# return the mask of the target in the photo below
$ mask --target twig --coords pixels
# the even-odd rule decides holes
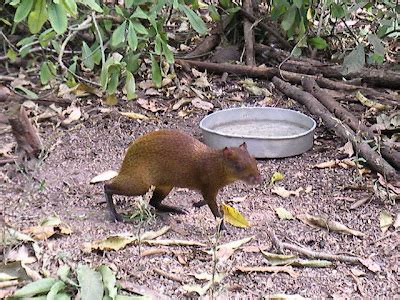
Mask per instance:
[[[268,232],[273,243],[275,247],[279,248],[286,249],[297,252],[311,258],[323,259],[331,261],[338,261],[359,264],[359,258],[354,256],[340,255],[338,255],[326,253],[314,251],[303,247],[292,244],[279,241],[275,235],[272,231]]]
[[[153,268],[153,272],[154,272],[159,275],[171,280],[181,283],[185,282],[184,281],[183,279],[176,275],[174,275],[170,273],[168,273],[162,270],[157,268]]]
[[[243,25],[244,27],[245,50],[246,54],[246,65],[251,66],[255,65],[254,46],[255,42],[254,33],[252,27],[253,27],[250,21],[246,18]],[[250,0],[244,0],[243,3],[243,9],[247,12],[251,14],[253,13],[252,1]]]
[[[370,245],[375,244],[395,234],[400,232],[400,229],[396,229],[398,230],[395,230],[384,236],[370,243]]]

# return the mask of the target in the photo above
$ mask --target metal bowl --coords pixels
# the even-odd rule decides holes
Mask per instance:
[[[200,123],[200,127],[203,133],[205,143],[210,147],[219,149],[226,147],[239,146],[241,143],[246,142],[249,153],[257,158],[278,158],[294,156],[303,153],[312,148],[314,132],[317,123],[311,118],[299,112],[287,109],[275,108],[249,107],[242,108],[234,108],[218,111],[211,114],[202,119]]]

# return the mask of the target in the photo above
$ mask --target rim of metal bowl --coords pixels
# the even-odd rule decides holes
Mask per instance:
[[[208,115],[201,120],[199,125],[201,129],[210,133],[213,133],[217,135],[226,137],[243,138],[249,139],[266,140],[272,140],[291,139],[301,137],[306,135],[313,131],[316,127],[316,123],[314,119],[298,111],[287,109],[272,107],[238,107],[236,108],[230,108],[217,111],[212,113],[213,114]],[[253,136],[234,134],[224,134],[219,131],[208,128],[204,126],[204,122],[208,119],[218,114],[223,113],[227,111],[238,110],[266,110],[264,109],[271,110],[278,110],[289,111],[292,113],[298,114],[312,121],[312,125],[310,129],[300,134],[276,137],[265,137]]]

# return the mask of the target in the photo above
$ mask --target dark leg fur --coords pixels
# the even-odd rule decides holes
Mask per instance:
[[[172,188],[168,187],[159,188],[161,187],[156,187],[153,193],[153,195],[149,203],[149,204],[155,208],[159,211],[164,212],[169,212],[181,214],[187,213],[183,210],[176,207],[171,206],[160,203],[164,200],[167,195],[168,195]]]
[[[111,214],[112,219],[120,222],[124,220],[123,219],[121,215],[117,213],[113,200],[112,195],[113,197],[113,194],[110,188],[106,183],[104,186],[105,195],[109,210]]]
[[[199,208],[207,204],[205,200],[203,200],[193,203],[193,206]]]

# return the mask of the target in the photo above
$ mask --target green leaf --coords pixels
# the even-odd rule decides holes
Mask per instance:
[[[66,11],[71,15],[75,17],[76,17],[78,13],[77,8],[76,0],[60,0],[62,5],[63,5]]]
[[[220,21],[220,15],[217,10],[215,6],[213,5],[208,5],[208,10],[210,14],[210,16],[213,22],[217,22]]]
[[[365,56],[364,45],[360,44],[344,58],[343,65],[342,74],[345,75],[358,71],[365,65]]]
[[[38,39],[41,46],[44,47],[48,46],[49,43],[54,40],[54,38],[57,34],[53,28],[50,28],[44,31],[40,34]]]
[[[169,48],[167,43],[163,42],[162,44],[163,54],[165,56],[167,63],[171,64],[174,63],[174,55],[173,53]]]
[[[104,288],[103,286],[101,274],[91,269],[85,265],[78,265],[76,272],[80,287],[80,295],[81,299],[102,299],[104,292]]]
[[[109,93],[107,94],[114,94],[116,91],[118,87],[119,82],[120,70],[120,66],[118,65],[111,65],[109,68],[109,79],[106,91]]]
[[[201,35],[203,35],[207,32],[207,28],[203,20],[192,10],[187,6],[185,5],[180,5],[179,7],[182,12],[184,12],[186,16],[187,16],[190,23],[194,30]]]
[[[339,19],[344,17],[345,16],[345,12],[342,6],[343,5],[335,4],[337,3],[332,3],[331,8],[331,14],[333,18]]]
[[[39,32],[44,24],[47,20],[48,16],[46,5],[46,1],[44,0],[36,0],[36,2],[34,8],[30,13],[28,19],[28,26],[31,33],[34,34]]]
[[[68,277],[70,273],[70,268],[68,265],[64,265],[60,267],[57,272],[57,277],[58,275],[59,279],[66,283],[75,287],[78,287],[79,285],[71,279]]]
[[[26,285],[20,289],[15,292],[13,296],[18,298],[27,297],[31,297],[40,294],[48,292],[51,288],[57,281],[56,279],[52,278],[44,278],[30,283]]]
[[[162,83],[162,76],[160,67],[159,63],[156,59],[153,54],[151,54],[152,68],[151,66],[152,72],[152,80],[157,88],[160,88]]]
[[[128,28],[128,44],[133,51],[135,51],[137,48],[138,44],[138,40],[134,26],[132,22],[130,20]]]
[[[125,89],[127,93],[127,99],[130,100],[134,99],[137,97],[136,92],[136,86],[134,77],[132,73],[128,71],[126,71],[126,76]]]
[[[28,98],[33,99],[38,99],[38,95],[35,93],[26,88],[21,85],[17,86],[15,86],[15,90],[19,90],[23,92]]]
[[[14,17],[14,22],[17,23],[22,21],[27,17],[33,6],[34,2],[35,1],[29,0],[21,0],[16,10]]]
[[[286,31],[288,31],[293,25],[295,21],[297,10],[295,6],[292,6],[285,14],[283,20],[281,24],[283,29]]]
[[[131,19],[136,18],[144,19],[148,19],[150,17],[139,7],[137,7],[135,11],[130,17]]]
[[[48,83],[49,81],[55,77],[55,74],[56,70],[54,64],[53,64],[50,62],[45,62],[41,65],[40,72],[40,79],[42,84],[44,85]]]
[[[374,53],[383,56],[385,53],[385,48],[382,43],[382,40],[375,34],[369,34],[368,36],[368,40],[371,45],[372,45],[374,49]]]
[[[60,280],[56,282],[55,282],[51,288],[48,294],[47,295],[46,300],[58,300],[58,296],[60,291],[64,290],[64,289],[66,286],[64,282]]]
[[[103,13],[103,10],[98,4],[95,0],[80,0],[80,2],[89,7],[95,11],[101,13]]]
[[[317,36],[309,39],[309,44],[316,48],[317,49],[324,49],[328,47],[328,45],[326,41],[322,38],[318,36]]]
[[[68,22],[66,10],[63,8],[65,7],[60,4],[56,4],[52,2],[50,2],[48,8],[49,20],[52,26],[52,27],[58,34],[62,34],[66,31]]]
[[[124,61],[126,64],[126,70],[127,70],[133,74],[136,73],[136,72],[139,68],[140,61],[139,60],[140,54],[136,54],[132,51],[129,51],[124,57]]]
[[[86,67],[91,70],[94,68],[93,52],[92,51],[85,41],[83,41],[82,46],[82,61],[85,66]]]
[[[293,4],[299,9],[303,7],[303,1],[305,0],[293,0]]]
[[[104,265],[101,265],[98,269],[102,277],[105,289],[106,289],[106,295],[108,295],[111,299],[115,299],[117,295],[116,280],[115,276],[109,267]]]
[[[129,9],[130,8],[134,5],[135,1],[136,0],[125,0],[125,7]]]
[[[157,34],[155,42],[155,52],[157,55],[161,55],[162,53],[162,40],[159,34]]]
[[[111,46],[115,48],[116,47],[120,44],[124,42],[125,42],[125,35],[126,25],[126,21],[124,21],[121,25],[117,27],[117,28],[112,35],[111,40]]]
[[[130,21],[130,22],[133,26],[136,32],[140,34],[147,35],[148,35],[148,31],[140,22],[136,21]]]

